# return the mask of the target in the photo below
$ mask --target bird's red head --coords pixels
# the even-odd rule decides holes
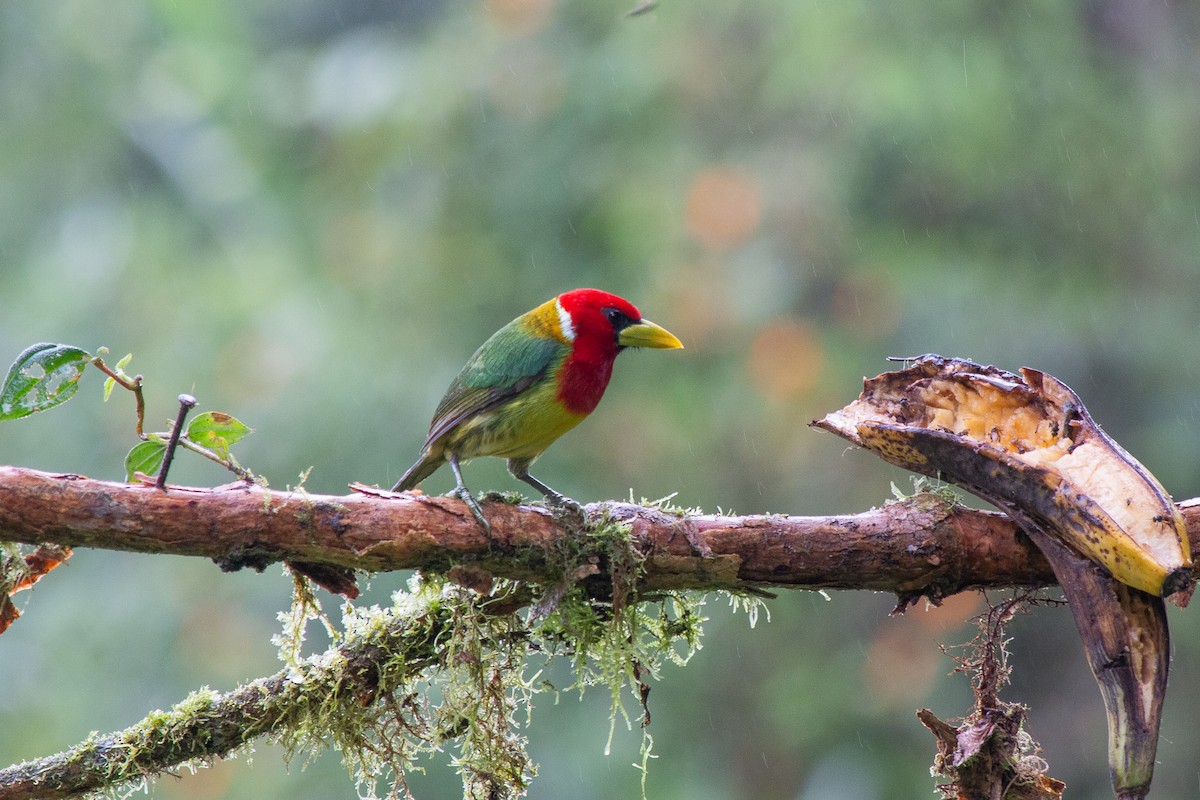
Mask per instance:
[[[608,383],[613,363],[618,353],[626,347],[642,347],[671,349],[683,347],[678,339],[664,329],[642,318],[638,309],[631,303],[616,295],[596,289],[580,288],[558,295],[554,303],[558,313],[560,336],[570,344],[571,352],[565,361],[559,377],[560,385],[559,398],[568,408],[579,413],[590,413],[598,402]]]
[[[594,350],[596,355],[609,354],[614,357],[621,347],[617,339],[621,330],[630,325],[641,321],[641,314],[632,303],[616,295],[596,289],[582,288],[562,293],[557,299],[557,304],[566,314],[567,319],[559,319],[564,336],[571,340],[576,350],[582,347],[588,350]]]

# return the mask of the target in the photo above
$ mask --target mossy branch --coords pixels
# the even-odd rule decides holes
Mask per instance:
[[[90,739],[62,753],[0,769],[0,796],[8,800],[48,800],[104,791],[123,798],[161,774],[209,764],[262,738],[282,745],[287,760],[299,753],[310,756],[332,746],[340,752],[363,797],[378,797],[379,783],[389,786],[388,797],[409,797],[404,780],[420,758],[448,746],[458,750],[453,760],[463,778],[464,800],[511,800],[522,795],[536,771],[517,720],[519,710],[530,714],[532,697],[540,688],[525,672],[531,658],[564,655],[575,661],[576,688],[603,683],[613,692],[613,720],[626,715],[620,693],[630,684],[639,688],[643,710],[649,690],[642,675],[653,675],[664,658],[683,664],[695,652],[701,619],[692,602],[670,595],[645,603],[653,609],[643,614],[640,601],[622,607],[589,601],[575,585],[559,595],[553,609],[519,615],[535,598],[533,586],[500,580],[480,592],[441,581],[412,578],[407,592],[397,592],[391,609],[343,607],[342,629],[328,628],[338,643],[325,652],[302,660],[297,655],[307,621],[321,614],[306,582],[299,578],[292,614],[281,614],[286,630],[276,641],[288,668],[229,692],[197,691],[168,711],[155,711],[131,728]],[[607,525],[608,536],[592,554],[612,553],[629,546],[621,525]]]
[[[275,491],[244,482],[211,489],[172,487],[165,490],[0,465],[0,540],[207,557],[225,569],[258,568],[285,560],[376,572],[410,568],[439,573],[465,564],[500,578],[556,580],[554,550],[574,535],[541,507],[484,502],[494,534],[485,537],[462,502],[449,498],[359,491],[342,497]],[[1006,516],[953,505],[934,495],[921,495],[855,515],[816,517],[773,515],[733,516],[675,512],[624,503],[600,503],[589,506],[591,516],[606,514],[630,525],[635,546],[643,555],[641,589],[750,590],[775,587],[861,589],[891,592],[905,598],[947,596],[966,589],[1052,585],[1055,578],[1042,555]],[[1194,545],[1200,546],[1200,505],[1190,501],[1181,505]],[[601,586],[606,578],[599,573],[588,579]]]
[[[0,795],[7,800],[26,800],[75,797],[88,792],[131,784],[187,764],[205,763],[240,749],[261,736],[283,742],[290,751],[306,745],[306,731],[318,736],[340,728],[330,721],[347,716],[359,718],[435,658],[452,613],[450,605],[427,603],[407,614],[391,613],[328,652],[226,693],[199,690],[168,711],[156,711],[134,726],[114,733],[96,736],[62,753],[0,769]],[[355,726],[342,721],[340,730],[356,730]]]

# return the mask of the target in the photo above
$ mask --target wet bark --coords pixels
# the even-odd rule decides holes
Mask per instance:
[[[576,532],[541,507],[484,503],[493,534],[485,536],[460,500],[366,489],[342,496],[273,491],[242,483],[209,489],[131,485],[12,467],[0,467],[0,540],[205,557],[225,569],[256,568],[287,560],[374,572],[407,569],[446,570],[466,563],[502,578],[557,580],[555,547]],[[937,599],[966,589],[1052,585],[1055,576],[1041,553],[1006,515],[944,504],[930,494],[852,515],[803,517],[779,515],[722,516],[676,514],[624,503],[596,503],[587,507],[592,519],[606,514],[631,526],[635,544],[646,557],[641,590],[802,588],[861,589],[891,592],[909,600],[923,595]],[[1180,504],[1194,547],[1200,546],[1200,503]]]

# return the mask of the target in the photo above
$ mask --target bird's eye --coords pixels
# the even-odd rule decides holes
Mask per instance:
[[[628,316],[618,309],[610,307],[603,309],[602,312],[608,320],[615,330],[620,330],[633,323]]]

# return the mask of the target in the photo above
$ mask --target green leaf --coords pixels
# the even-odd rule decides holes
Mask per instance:
[[[141,442],[133,447],[125,457],[126,481],[132,482],[136,473],[140,472],[147,475],[155,475],[161,466],[166,450],[165,442],[152,440]]]
[[[221,412],[205,412],[194,418],[187,428],[186,437],[194,443],[212,450],[227,461],[230,457],[229,447],[253,431],[231,415]]]
[[[0,421],[21,418],[53,407],[66,401],[77,391],[78,381],[91,358],[89,353],[77,347],[51,343],[40,343],[27,348],[12,365],[0,389]]]
[[[118,361],[115,366],[114,371],[123,378],[127,377],[124,371],[124,367],[131,361],[133,354],[129,353]],[[115,385],[116,381],[113,377],[108,377],[105,381],[104,386],[103,401],[107,402]]]

